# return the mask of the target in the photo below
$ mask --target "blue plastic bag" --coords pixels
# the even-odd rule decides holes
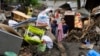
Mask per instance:
[[[100,56],[100,53],[96,52],[98,51],[93,50],[89,50],[89,53],[88,51],[87,56]]]

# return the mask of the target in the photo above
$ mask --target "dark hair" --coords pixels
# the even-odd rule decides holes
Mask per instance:
[[[48,12],[52,13],[54,11],[51,10]]]
[[[54,22],[52,23],[57,24],[57,21],[55,20],[52,21]]]

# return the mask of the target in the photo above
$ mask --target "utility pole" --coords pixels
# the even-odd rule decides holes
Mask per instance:
[[[1,9],[1,0],[0,1],[0,11]]]
[[[79,0],[77,0],[77,9],[80,9],[81,7],[81,1]]]

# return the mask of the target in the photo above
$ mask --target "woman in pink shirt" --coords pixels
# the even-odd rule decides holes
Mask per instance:
[[[68,27],[64,20],[65,19],[61,19],[61,21],[58,25],[57,32],[57,40],[58,42],[62,41],[65,36],[63,35],[67,34]],[[66,34],[65,32],[66,30]]]

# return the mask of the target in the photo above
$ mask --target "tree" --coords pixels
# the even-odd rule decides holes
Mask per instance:
[[[34,6],[38,4],[38,0],[30,0],[30,4],[34,5]]]

